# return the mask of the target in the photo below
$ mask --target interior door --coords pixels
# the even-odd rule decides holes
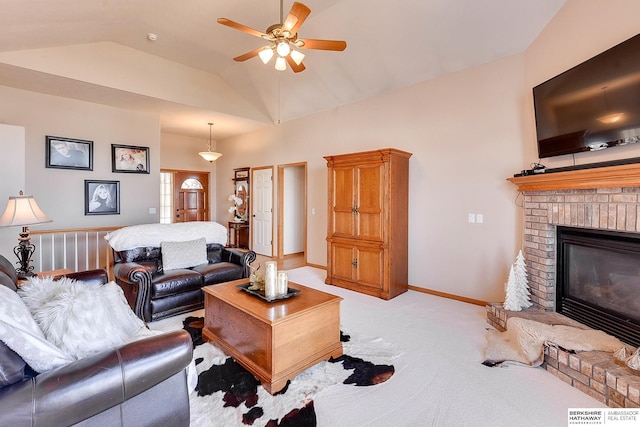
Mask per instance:
[[[174,207],[175,215],[173,221],[178,222],[203,221],[208,221],[209,217],[208,200],[209,174],[205,172],[194,172],[183,171],[174,173]]]
[[[251,187],[253,216],[253,250],[258,254],[264,255],[269,257],[273,256],[273,243],[272,239],[273,233],[273,168],[267,168],[261,169],[252,169]]]

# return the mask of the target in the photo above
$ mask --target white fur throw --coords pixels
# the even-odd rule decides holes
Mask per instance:
[[[0,339],[37,372],[44,372],[69,363],[74,360],[71,356],[60,350],[46,339],[40,328],[33,319],[28,307],[24,303],[16,292],[0,284]]]
[[[563,325],[550,325],[527,319],[515,317],[510,317],[507,321],[507,331],[501,332],[492,330],[488,331],[484,363],[493,365],[511,362],[535,367],[541,365],[544,359],[544,345],[556,345],[568,350],[579,351],[596,351],[614,352],[625,345],[616,338],[598,330],[584,329]]]
[[[102,285],[92,285],[66,278],[55,281],[51,278],[32,278],[17,291],[24,302],[30,308],[33,317],[43,332],[47,340],[75,359],[80,359],[108,348],[114,347],[150,334],[143,322],[131,310],[120,287],[113,282]]]
[[[160,247],[161,242],[166,241],[186,241],[193,240],[204,237],[207,243],[217,243],[225,246],[227,239],[227,228],[220,224],[215,222],[185,222],[187,223],[158,224],[145,224],[125,227],[106,234],[105,238],[114,250],[119,251],[133,249],[139,247]]]

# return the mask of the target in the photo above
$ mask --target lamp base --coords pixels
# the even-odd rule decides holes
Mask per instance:
[[[34,267],[29,265],[35,250],[35,246],[30,241],[30,239],[28,227],[25,226],[20,234],[19,243],[14,249],[14,253],[17,257],[19,261],[15,264],[19,264],[19,267],[15,270],[19,280],[23,280],[36,275],[33,271]]]

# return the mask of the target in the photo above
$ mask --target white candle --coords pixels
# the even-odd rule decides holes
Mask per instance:
[[[265,263],[265,296],[268,298],[274,298],[277,294],[277,263],[274,261],[269,261]]]
[[[286,271],[278,271],[277,278],[277,294],[280,296],[286,295],[288,292],[288,276]]]

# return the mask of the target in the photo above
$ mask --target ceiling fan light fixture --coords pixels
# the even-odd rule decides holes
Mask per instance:
[[[281,41],[277,43],[276,51],[280,57],[285,57],[290,54],[291,50],[291,49],[288,42],[286,41]]]
[[[294,50],[292,50],[290,54],[290,55],[292,59],[296,64],[296,65],[300,65],[304,59],[305,57],[306,56],[302,53],[298,51]]]
[[[274,50],[270,47],[266,47],[260,51],[258,55],[264,64],[266,65],[274,55]]]
[[[277,57],[275,64],[275,69],[279,71],[285,71],[287,67],[286,66],[286,61],[284,57],[280,56]]]

